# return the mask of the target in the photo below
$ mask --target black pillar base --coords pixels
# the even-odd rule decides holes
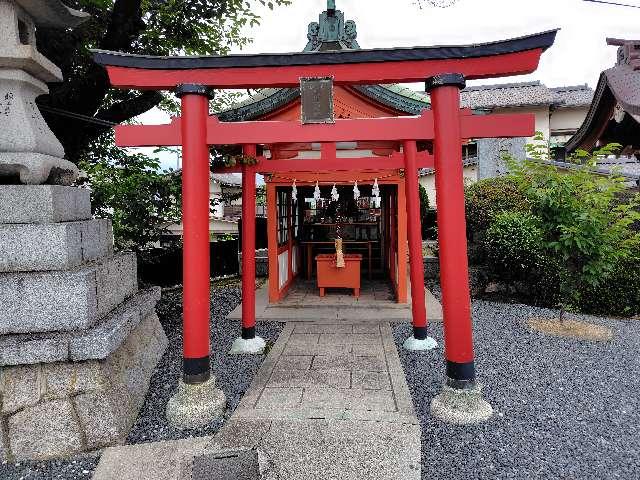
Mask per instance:
[[[447,386],[459,390],[473,389],[476,385],[475,376],[475,365],[474,361],[463,363],[454,362],[447,360],[446,372],[447,382]]]
[[[242,329],[241,338],[245,340],[251,340],[255,338],[256,336],[256,331],[255,326],[251,327],[242,327]]]
[[[414,326],[413,329],[414,338],[417,340],[425,340],[427,337],[427,327],[418,327]]]
[[[210,363],[210,356],[199,358],[183,358],[183,380],[185,384],[191,385],[204,383],[211,378]]]

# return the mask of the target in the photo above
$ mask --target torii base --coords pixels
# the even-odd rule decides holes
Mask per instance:
[[[203,427],[210,424],[223,416],[226,406],[226,398],[224,392],[216,388],[214,376],[207,381],[201,384],[186,384],[181,380],[179,384],[177,393],[169,400],[166,411],[167,420],[173,427],[183,429],[193,429]]]
[[[435,339],[428,337],[422,339],[418,339],[414,336],[410,336],[403,344],[403,349],[410,351],[429,351],[435,349],[438,345]]]
[[[266,343],[264,339],[257,336],[251,339],[237,338],[233,343],[229,354],[234,355],[259,355],[264,353],[266,347]]]
[[[433,399],[431,403],[431,414],[444,422],[459,425],[475,424],[484,422],[490,419],[493,414],[493,409],[491,405],[483,399],[480,386],[476,384],[473,388],[465,389],[456,389],[445,385],[442,392]]]

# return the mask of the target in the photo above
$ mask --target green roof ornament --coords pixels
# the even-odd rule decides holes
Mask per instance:
[[[336,0],[327,0],[327,10],[320,14],[319,21],[310,23],[308,27],[308,43],[304,51],[319,51],[351,49],[359,49],[360,47],[357,41],[357,29],[355,21],[349,20],[345,22],[343,12],[336,9]]]

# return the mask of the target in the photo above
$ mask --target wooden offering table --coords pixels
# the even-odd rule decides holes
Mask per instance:
[[[362,255],[358,254],[344,254],[345,267],[339,269],[336,265],[336,254],[324,254],[316,256],[317,268],[317,281],[320,292],[320,296],[325,297],[325,288],[350,288],[354,290],[354,297],[360,297],[360,266],[362,259]]]
[[[313,250],[314,246],[325,246],[329,245],[333,246],[335,243],[335,239],[330,241],[302,241],[301,244],[306,247],[306,257],[307,265],[306,272],[307,280],[311,280],[312,276],[312,268]],[[362,241],[344,240],[343,245],[362,245],[366,246],[368,255],[368,279],[372,280],[372,246],[379,241]]]

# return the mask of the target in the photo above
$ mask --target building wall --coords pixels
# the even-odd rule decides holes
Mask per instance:
[[[434,208],[437,206],[435,182],[435,174],[432,173],[421,177],[420,176],[419,183],[426,189],[431,207]],[[465,183],[475,183],[478,179],[478,169],[476,165],[472,165],[464,167],[463,174]]]
[[[517,107],[496,109],[492,112],[498,114],[504,113],[507,114],[518,114],[533,113],[535,116],[535,132],[542,132],[545,138],[548,139],[550,135],[550,111],[548,106],[542,107]],[[527,141],[531,141],[533,137],[529,137]],[[576,124],[579,128],[580,123]]]
[[[588,107],[582,107],[578,108],[564,108],[556,110],[551,113],[550,127],[551,131],[551,139],[552,143],[564,143],[570,139],[580,127],[584,121],[588,112]]]

